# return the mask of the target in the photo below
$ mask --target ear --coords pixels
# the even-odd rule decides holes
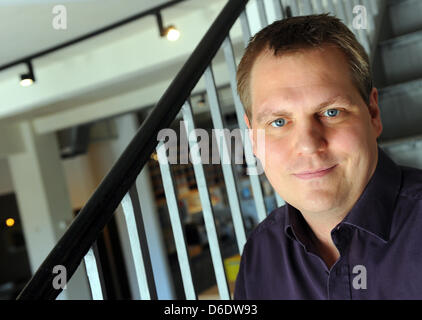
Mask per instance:
[[[244,120],[249,130],[250,128],[251,130],[251,127],[248,116],[247,116],[245,112],[244,116]]]
[[[383,129],[378,102],[378,90],[374,87],[371,92],[370,97],[370,103],[368,107],[371,118],[371,122],[375,131],[377,139],[381,134]]]

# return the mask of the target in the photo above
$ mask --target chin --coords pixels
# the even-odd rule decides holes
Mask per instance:
[[[299,211],[313,212],[316,213],[327,212],[331,210],[334,206],[333,203],[309,203],[309,202],[304,205],[302,205],[300,209],[298,207]]]
[[[323,195],[315,193],[307,197],[299,200],[291,201],[294,203],[289,203],[300,211],[313,212],[326,212],[331,210],[335,205],[335,199],[331,196]]]

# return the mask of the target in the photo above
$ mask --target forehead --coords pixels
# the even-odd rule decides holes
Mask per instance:
[[[281,76],[284,74],[286,79],[291,81],[296,80],[301,76],[305,76],[304,79],[314,79],[321,76],[335,77],[339,75],[344,75],[344,70],[350,75],[350,68],[345,53],[336,46],[330,44],[326,44],[322,46],[313,48],[300,48],[287,50],[275,55],[273,50],[268,48],[263,50],[256,58],[251,70],[251,76],[253,78],[269,71],[278,71],[282,67],[283,73],[278,75]]]
[[[352,81],[350,70],[347,60],[343,52],[338,48],[331,46],[319,47],[321,48],[297,50],[285,53],[280,56],[274,56],[273,52],[266,50],[258,56],[251,70],[250,88],[252,107],[252,112],[255,113],[256,109],[261,109],[268,105],[273,105],[274,101],[286,103],[289,102],[302,105],[307,104],[317,104],[323,102],[322,99],[328,99],[340,95],[353,95],[357,90]]]

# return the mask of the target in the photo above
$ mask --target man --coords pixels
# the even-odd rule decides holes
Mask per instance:
[[[351,31],[336,18],[328,15],[314,15],[286,19],[273,23],[252,38],[238,69],[238,91],[246,111],[245,121],[252,130],[254,153],[262,160],[267,178],[281,197],[286,201],[286,205],[273,211],[250,235],[244,248],[235,291],[235,299],[422,299],[422,170],[397,166],[376,144],[382,130],[377,89],[373,88],[368,56]],[[265,129],[265,148],[259,151],[256,129]]]

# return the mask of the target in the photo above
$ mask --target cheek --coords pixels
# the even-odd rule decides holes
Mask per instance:
[[[287,141],[283,141],[283,139],[276,138],[271,136],[265,136],[265,143],[257,144],[258,147],[256,151],[257,156],[263,164],[265,163],[266,170],[272,170],[273,166],[278,172],[289,163],[288,158],[288,151],[289,153]]]
[[[332,151],[337,152],[351,154],[357,156],[366,150],[370,148],[370,134],[365,127],[359,126],[352,126],[331,132],[327,138],[329,147]]]
[[[372,150],[376,149],[376,145],[373,146],[366,130],[362,127],[355,127],[336,131],[336,134],[332,136],[329,142],[330,150],[343,165],[343,178],[347,181],[359,181],[362,175],[366,175],[371,163],[373,155]]]
[[[352,153],[356,152],[359,147],[361,140],[359,131],[351,129],[349,130],[338,130],[331,135],[328,140],[328,144],[331,150],[336,151],[348,153]]]

